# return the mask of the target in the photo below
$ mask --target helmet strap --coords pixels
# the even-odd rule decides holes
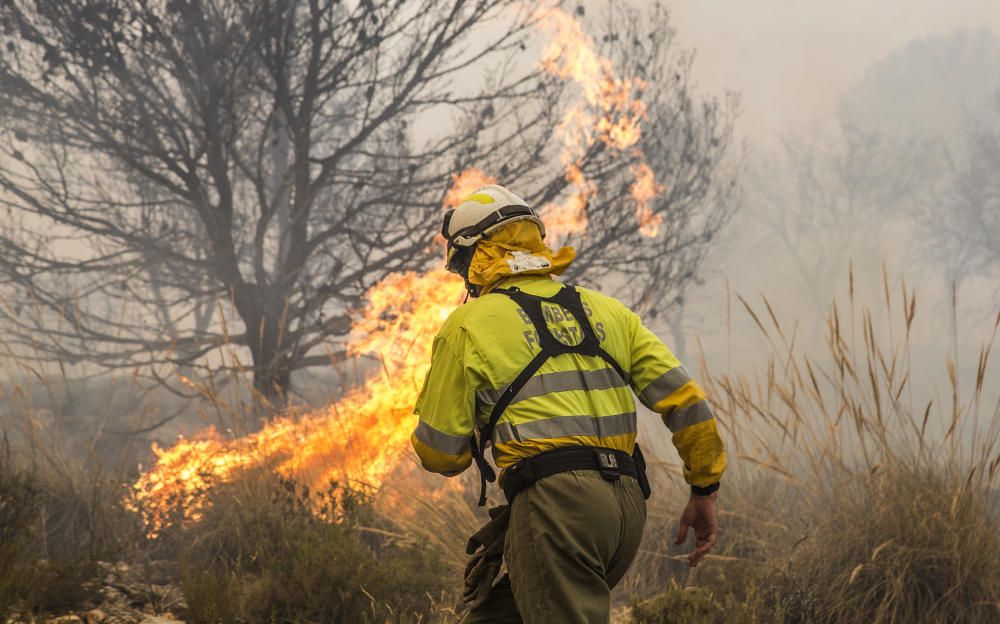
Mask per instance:
[[[463,299],[463,304],[467,302],[471,296],[473,298],[478,298],[480,290],[480,287],[469,282],[468,278],[465,279],[466,291],[466,296],[464,300]]]
[[[458,248],[452,257],[448,269],[460,275],[464,279],[467,292],[466,302],[470,296],[474,298],[479,296],[480,290],[480,286],[470,283],[469,278],[469,273],[476,246]]]

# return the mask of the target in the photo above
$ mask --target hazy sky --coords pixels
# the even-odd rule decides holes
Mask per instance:
[[[665,4],[671,8],[681,45],[698,49],[694,76],[705,90],[717,93],[728,87],[743,94],[740,129],[755,140],[831,118],[841,95],[861,79],[866,69],[915,38],[963,29],[989,29],[1000,36],[1000,0],[676,0]]]
[[[767,155],[777,146],[768,142],[792,133],[807,142],[811,134],[827,132],[836,124],[841,97],[859,85],[868,71],[914,41],[928,37],[947,38],[958,30],[989,31],[1000,37],[1000,0],[663,0],[671,12],[680,47],[697,51],[693,74],[701,95],[720,94],[727,88],[741,93],[742,103],[736,132],[750,140],[750,160]],[[759,366],[759,345],[746,338],[756,331],[738,307],[734,316],[735,345],[720,317],[726,302],[726,286],[757,302],[761,293],[775,304],[783,321],[800,322],[800,344],[822,344],[824,316],[815,312],[816,306],[797,305],[808,295],[790,267],[787,253],[768,231],[740,230],[751,221],[741,221],[715,249],[705,284],[691,292],[684,322],[687,347],[685,358],[696,361],[695,335],[716,371],[733,354],[734,371]],[[894,252],[904,241],[899,235],[873,246],[873,255],[884,254],[882,258],[841,257],[844,270],[852,260],[859,276],[874,276],[867,285],[877,289],[883,260],[893,281],[905,276],[922,287],[922,319],[932,330],[938,317],[943,328],[948,310],[931,295],[938,286],[924,267],[906,266]],[[941,336],[937,341],[922,336],[920,348],[939,354],[948,351]],[[935,97],[935,88],[929,84],[911,91],[923,97]],[[907,80],[922,80],[918,71],[899,76]],[[978,345],[979,331],[969,333],[969,341]],[[944,85],[934,67],[932,84]],[[898,85],[886,85],[887,93],[899,94]],[[652,5],[655,0],[633,0],[637,5]],[[666,328],[657,328],[668,340],[673,338]],[[768,250],[766,259],[754,255],[762,249]],[[865,303],[879,300],[865,292]],[[891,98],[884,103],[892,116]],[[933,375],[943,378],[938,366]],[[828,305],[829,299],[817,303],[821,307]]]

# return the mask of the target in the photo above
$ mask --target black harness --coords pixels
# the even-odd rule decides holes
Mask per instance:
[[[471,438],[472,455],[480,472],[481,482],[480,506],[485,506],[487,483],[496,481],[496,473],[485,458],[486,447],[491,442],[496,425],[504,412],[519,392],[549,358],[569,353],[600,357],[627,383],[628,376],[617,361],[603,348],[586,314],[578,291],[572,285],[565,285],[557,294],[547,298],[526,293],[515,287],[490,291],[508,296],[524,311],[536,330],[540,351],[506,388],[493,406],[488,423],[479,428],[479,435]],[[519,462],[508,471],[504,490],[510,500],[516,492],[507,483],[514,474],[530,472],[533,478],[527,482],[520,478],[514,481],[522,484],[516,489],[522,489],[538,478],[559,472],[580,469],[598,469],[607,478],[617,478],[618,473],[639,477],[641,485],[644,480],[644,462],[641,476],[635,466],[641,462],[641,453],[636,445],[637,459],[631,462],[627,453],[595,447],[572,447],[556,449]],[[559,340],[549,331],[542,307],[543,303],[556,304],[571,314],[582,332],[582,338],[577,344],[571,345]],[[546,465],[545,456],[554,457],[561,454],[562,460]],[[581,459],[567,461],[570,455],[565,453],[576,453]],[[532,470],[521,470],[532,463],[538,468]],[[579,456],[580,451],[587,453],[587,457]],[[648,497],[646,484],[644,494]]]

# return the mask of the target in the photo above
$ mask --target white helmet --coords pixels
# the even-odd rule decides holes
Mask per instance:
[[[469,253],[479,241],[504,225],[521,220],[530,220],[538,226],[544,239],[545,232],[543,223],[533,209],[520,197],[499,185],[488,185],[480,188],[466,199],[456,208],[448,211],[445,215],[442,230],[442,234],[448,243],[447,269],[450,271],[464,275],[468,268]]]

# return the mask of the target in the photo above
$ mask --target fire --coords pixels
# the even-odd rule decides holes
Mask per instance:
[[[549,7],[536,10],[535,17],[539,29],[550,36],[550,42],[543,52],[540,66],[547,72],[565,80],[573,80],[580,88],[584,99],[568,111],[559,128],[563,144],[562,163],[566,170],[565,178],[570,184],[570,195],[560,204],[550,204],[543,209],[544,217],[551,230],[563,234],[582,234],[587,228],[586,207],[597,189],[583,174],[579,161],[598,140],[618,151],[628,151],[641,162],[630,169],[635,179],[630,190],[636,202],[641,234],[655,237],[662,219],[653,213],[649,202],[663,190],[639,150],[633,150],[641,136],[641,121],[648,115],[645,104],[639,97],[647,85],[639,78],[615,78],[611,61],[597,52],[593,40],[574,17],[558,7]]]
[[[195,441],[182,438],[167,450],[154,444],[155,465],[134,484],[130,506],[142,514],[151,537],[179,513],[184,519],[198,520],[206,492],[214,485],[229,482],[250,468],[266,465],[280,474],[321,487],[333,479],[360,482],[377,487],[398,462],[412,429],[412,410],[430,362],[432,339],[441,324],[466,296],[462,281],[441,269],[422,274],[411,272],[391,275],[366,292],[366,307],[353,324],[348,352],[353,356],[374,355],[382,366],[363,385],[324,409],[302,415],[287,415],[268,422],[261,431],[239,438],[225,437],[212,427],[201,433]],[[454,206],[479,186],[496,181],[474,167],[453,175],[453,184],[444,201],[445,207]]]
[[[554,235],[581,234],[586,231],[588,224],[586,209],[591,197],[597,192],[596,186],[586,178],[581,170],[574,162],[568,166],[564,177],[570,184],[573,190],[568,198],[562,204],[551,204],[545,207],[544,216],[547,232]]]
[[[320,487],[332,479],[360,481],[377,487],[399,462],[414,424],[412,410],[430,362],[433,337],[446,317],[460,304],[465,294],[462,281],[440,269],[422,274],[408,273],[390,275],[366,294],[367,305],[353,323],[349,352],[353,355],[376,355],[382,366],[361,386],[327,407],[307,414],[289,414],[270,421],[258,432],[236,439],[209,428],[194,439],[181,438],[170,448],[153,447],[156,463],[133,486],[131,506],[142,514],[150,535],[155,535],[176,516],[197,521],[209,488],[230,481],[254,467],[264,467]],[[598,189],[583,173],[580,160],[598,140],[641,161],[630,169],[635,181],[630,187],[642,233],[655,236],[662,220],[651,209],[650,201],[664,189],[636,149],[646,109],[639,96],[646,86],[640,79],[614,77],[611,61],[596,52],[593,41],[574,18],[557,7],[536,12],[538,28],[552,38],[540,61],[544,71],[579,84],[583,98],[568,111],[559,129],[563,145],[562,162],[571,192],[562,204],[551,204],[542,209],[548,231],[554,234],[584,233],[587,225],[586,207]],[[462,198],[479,186],[497,181],[477,168],[452,175],[452,186],[442,202],[445,208],[456,207]]]
[[[377,354],[383,366],[365,384],[324,409],[297,417],[285,416],[269,422],[261,431],[238,439],[225,438],[212,428],[195,440],[182,439],[169,449],[153,447],[157,462],[133,487],[132,507],[141,512],[152,536],[180,511],[184,518],[197,520],[206,491],[215,484],[227,482],[253,466],[269,466],[282,475],[320,486],[334,479],[357,481],[378,486],[399,460],[412,429],[412,410],[430,362],[432,339],[442,321],[460,303],[465,294],[462,281],[440,269],[425,274],[407,273],[391,275],[367,292],[368,307],[353,326],[352,354]]]
[[[640,232],[644,235],[649,237],[656,236],[662,223],[662,216],[653,212],[648,202],[664,191],[664,186],[657,182],[651,169],[645,162],[631,167],[631,171],[635,179],[629,190],[637,205],[636,217],[640,225]]]
[[[632,94],[646,87],[641,79],[615,78],[611,61],[597,53],[592,39],[576,19],[562,9],[553,7],[539,10],[536,16],[540,29],[551,36],[551,42],[542,54],[541,66],[548,72],[563,79],[571,79],[581,87],[587,109],[582,103],[574,107],[565,119],[564,131],[574,139],[575,148],[585,143],[589,148],[595,129],[600,140],[620,150],[624,150],[636,144],[640,137],[640,121],[646,114],[645,104]],[[589,110],[597,110],[598,118]]]

